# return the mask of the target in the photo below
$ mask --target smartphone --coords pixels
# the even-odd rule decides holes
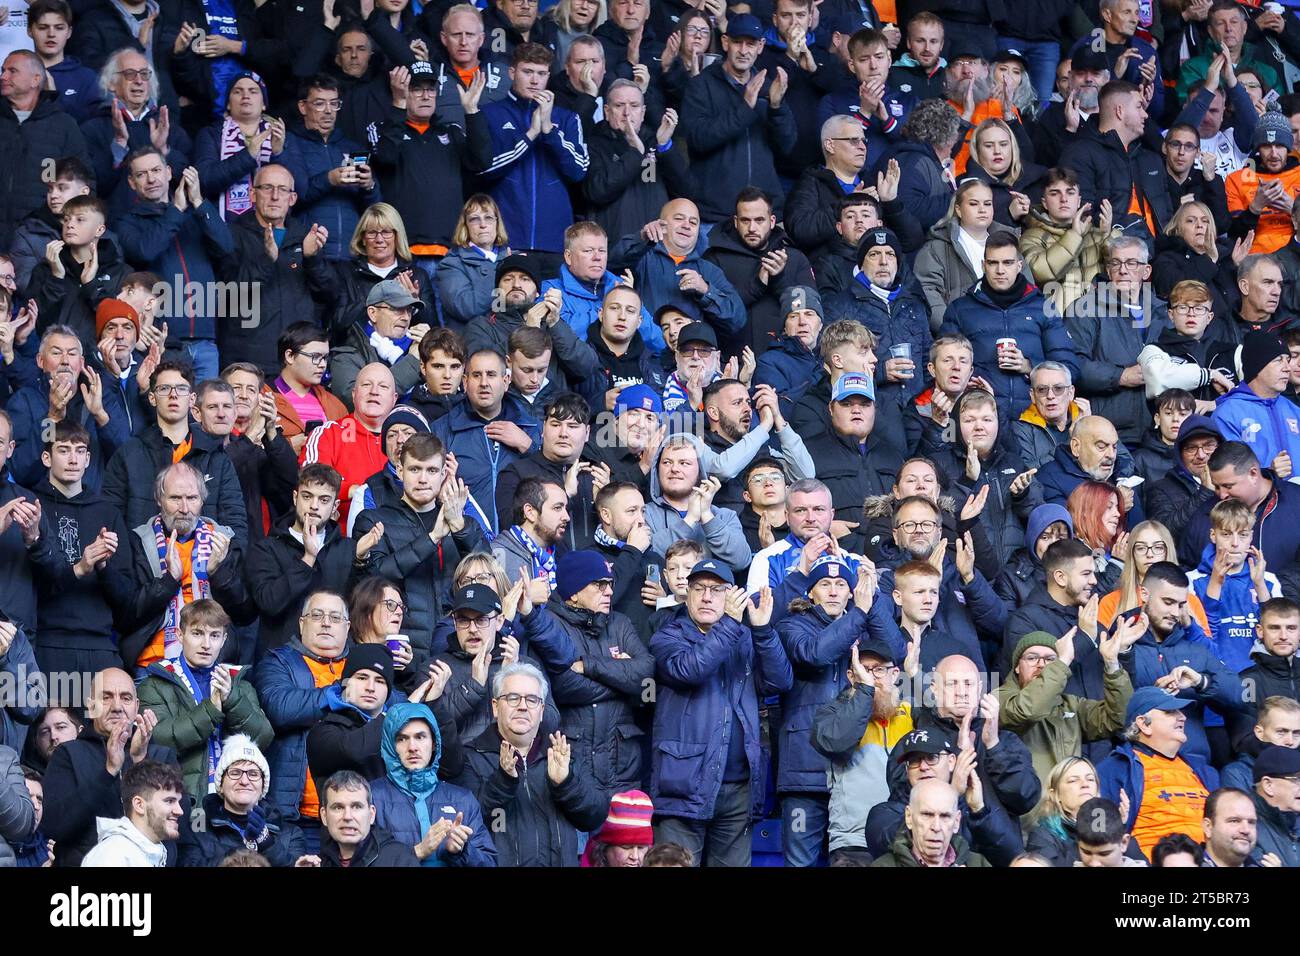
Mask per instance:
[[[317,428],[323,424],[323,421],[319,420],[314,420],[304,423],[304,429],[303,433],[309,435]]]
[[[661,584],[661,570],[658,564],[652,563],[647,566],[646,579],[646,583]]]
[[[353,155],[351,158],[351,164],[354,166],[369,166],[369,157],[367,153]]]

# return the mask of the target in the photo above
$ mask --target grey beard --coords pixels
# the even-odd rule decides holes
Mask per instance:
[[[945,83],[945,88],[949,98],[955,102],[964,103],[967,87],[973,85],[973,98],[975,103],[979,103],[989,99],[992,87],[991,79],[984,77],[976,77],[969,80],[959,81],[955,83]]]
[[[1089,87],[1078,91],[1077,96],[1078,105],[1083,111],[1091,113],[1095,111],[1098,107],[1099,90]]]

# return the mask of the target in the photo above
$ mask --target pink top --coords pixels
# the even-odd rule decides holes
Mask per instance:
[[[303,424],[313,421],[326,422],[328,418],[320,402],[312,391],[300,396],[286,383],[282,377],[276,377],[275,386],[291,405]]]

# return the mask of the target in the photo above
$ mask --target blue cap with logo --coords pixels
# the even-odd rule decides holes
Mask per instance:
[[[836,383],[832,396],[832,400],[838,402],[853,396],[860,396],[875,402],[875,390],[874,383],[870,376],[862,373],[851,372],[842,375]]]
[[[640,409],[658,414],[663,413],[663,405],[661,397],[652,387],[644,384],[638,384],[622,388],[616,397],[613,412],[617,416],[630,409]]]
[[[742,38],[759,39],[763,38],[764,32],[760,20],[752,14],[742,14],[729,18],[725,35],[730,38]]]
[[[1125,723],[1130,725],[1137,717],[1154,710],[1174,711],[1188,707],[1193,701],[1179,698],[1158,687],[1148,686],[1136,689],[1127,705]]]
[[[701,576],[710,576],[718,578],[728,584],[735,585],[735,580],[731,568],[723,562],[709,558],[696,563],[688,576],[688,581]]]

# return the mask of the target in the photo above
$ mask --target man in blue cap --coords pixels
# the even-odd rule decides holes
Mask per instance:
[[[710,866],[749,866],[751,861],[750,822],[762,801],[758,696],[788,692],[793,682],[790,662],[770,622],[774,602],[771,590],[764,587],[756,607],[736,585],[731,569],[720,560],[706,559],[696,564],[689,576],[686,604],[650,638],[657,682],[651,791],[656,811],[656,842],[674,842],[690,850],[694,859]],[[741,623],[747,613],[749,627]]]
[[[723,60],[707,68],[688,83],[681,109],[681,127],[692,155],[692,169],[697,182],[710,184],[710,188],[699,195],[701,218],[705,223],[716,223],[732,215],[736,195],[747,185],[757,186],[773,198],[773,213],[780,219],[785,194],[775,168],[776,155],[787,155],[795,149],[798,136],[794,115],[784,100],[788,85],[788,72],[781,66],[773,72],[752,69],[764,47],[763,28],[758,18],[749,13],[730,17],[722,40]]]
[[[836,519],[852,523],[860,522],[864,500],[870,495],[889,495],[903,460],[903,453],[892,445],[872,438],[876,423],[876,389],[871,377],[866,373],[852,372],[841,375],[834,386],[828,406],[828,430],[805,441],[808,452],[816,464],[817,475],[831,490]]]
[[[1129,701],[1125,716],[1125,741],[1097,766],[1101,795],[1119,804],[1127,802],[1127,826],[1148,859],[1157,841],[1170,833],[1184,833],[1197,842],[1203,841],[1202,822],[1206,799],[1219,785],[1219,774],[1202,756],[1181,753],[1187,739],[1185,710],[1193,701],[1177,697],[1161,688],[1148,686],[1136,689]]]
[[[659,433],[663,404],[658,391],[647,384],[637,384],[620,389],[612,410],[613,420],[598,413],[597,422],[583,451],[583,459],[608,467],[612,481],[633,483],[647,496],[649,492],[649,472],[653,464],[654,456],[662,437]]]

